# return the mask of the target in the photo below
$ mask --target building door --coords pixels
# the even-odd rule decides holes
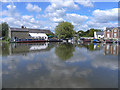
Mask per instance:
[[[107,38],[110,38],[110,34],[107,34]]]

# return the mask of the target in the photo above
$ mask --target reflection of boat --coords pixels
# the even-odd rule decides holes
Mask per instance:
[[[102,42],[96,39],[95,40],[94,38],[93,43],[100,43]]]
[[[80,40],[84,42],[91,42],[91,39],[87,39],[81,38]]]
[[[62,40],[58,39],[50,39],[47,41],[52,42],[62,42]]]
[[[87,42],[91,42],[91,39],[85,39],[82,41]]]
[[[33,43],[38,42],[46,42],[48,40],[42,39],[17,39],[11,42],[23,43],[30,42],[35,42]]]
[[[113,41],[111,40],[104,40],[104,44],[109,43],[113,43]]]

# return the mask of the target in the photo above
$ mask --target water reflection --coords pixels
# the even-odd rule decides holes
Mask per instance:
[[[119,50],[119,45],[117,44],[107,44],[105,45],[104,46],[104,54],[107,55],[116,55],[117,57]]]
[[[35,52],[45,51],[49,51],[52,47],[55,47],[53,46],[57,43],[52,43],[50,46],[48,42],[44,43],[44,42],[41,43],[10,43],[12,44],[7,43],[3,43],[2,46],[2,52],[3,50],[2,55],[4,56],[16,54],[21,54],[25,55],[26,53]]]
[[[33,43],[29,44],[25,43],[25,44],[20,43],[12,44],[3,43],[1,47],[2,47],[3,51],[2,70],[3,68],[3,87],[6,88],[51,88],[55,87],[57,88],[62,87],[77,88],[75,87],[84,88],[116,88],[118,84],[118,59],[117,55],[118,53],[113,54],[105,52],[112,50],[115,52],[117,52],[118,45],[116,44],[106,44],[108,45],[88,43],[84,44],[79,44],[53,43]]]
[[[55,48],[55,52],[58,57],[62,60],[66,60],[72,57],[73,55],[74,50],[75,52],[75,45],[71,44],[68,44],[64,43],[59,45]]]

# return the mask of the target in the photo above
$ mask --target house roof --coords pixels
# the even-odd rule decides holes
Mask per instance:
[[[10,28],[11,31],[30,31],[28,29],[24,28]]]
[[[96,32],[96,35],[104,35],[104,32]]]
[[[15,32],[14,31],[22,32],[20,31],[24,32],[35,33],[45,33],[52,34],[54,33],[49,30],[43,29],[37,29],[25,28],[11,28],[10,27],[11,31]]]
[[[108,27],[107,26],[106,31],[109,30],[111,31],[112,29],[117,28],[120,30],[120,27]]]

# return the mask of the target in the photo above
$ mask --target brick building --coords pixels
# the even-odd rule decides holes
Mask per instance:
[[[120,39],[120,30],[119,32],[120,27],[115,28],[117,27],[112,27],[110,28],[105,28],[104,33],[104,39],[118,39],[116,40]]]

